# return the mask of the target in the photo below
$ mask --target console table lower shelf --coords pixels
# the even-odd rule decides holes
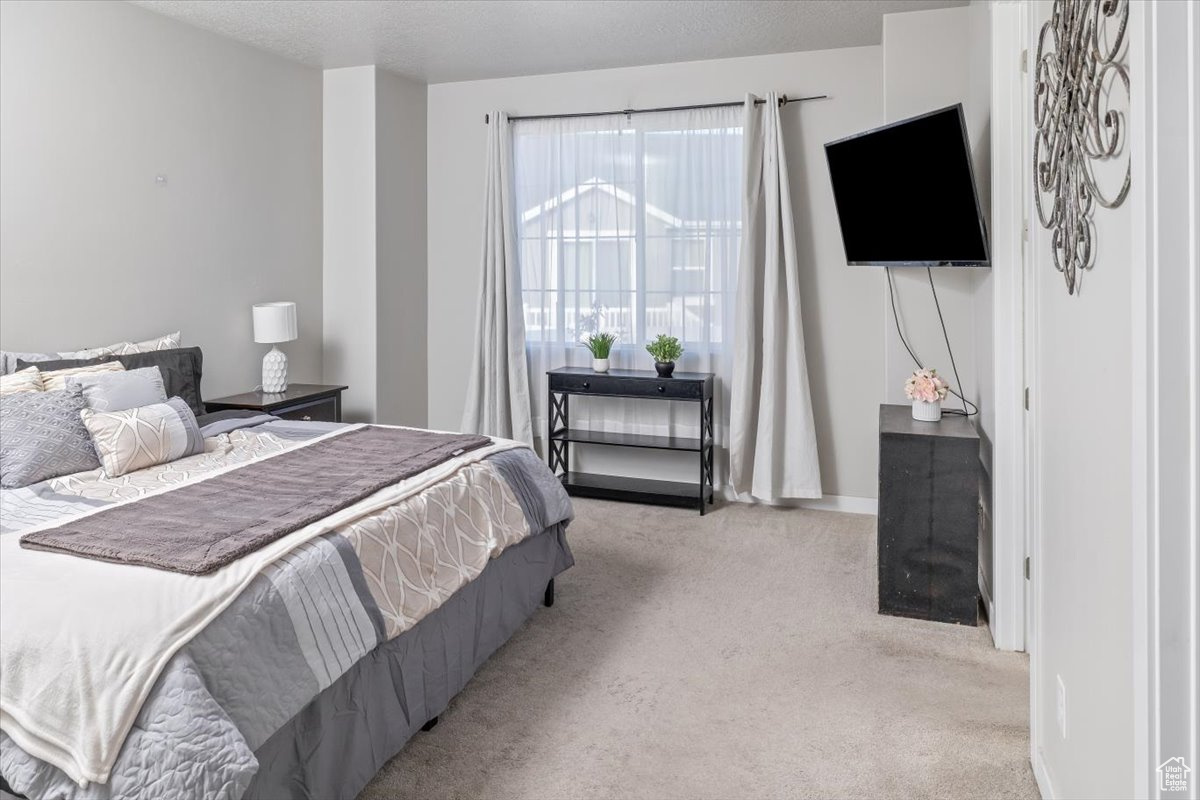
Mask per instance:
[[[568,472],[559,476],[568,494],[574,496],[639,503],[694,508],[701,504],[700,485],[691,483],[577,472]],[[705,493],[704,502],[712,503],[713,492],[709,488]]]

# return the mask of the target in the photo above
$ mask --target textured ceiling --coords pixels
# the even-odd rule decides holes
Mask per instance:
[[[137,5],[315,67],[330,68],[372,64],[429,83],[571,71],[878,44],[881,40],[882,16],[887,13],[966,5],[968,0],[491,0],[392,0],[388,2],[351,2],[332,0],[130,0]]]

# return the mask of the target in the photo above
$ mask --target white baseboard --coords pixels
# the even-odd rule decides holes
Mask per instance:
[[[817,510],[834,511],[846,513],[869,515],[878,515],[878,499],[851,496],[831,495],[826,495],[819,499],[798,501],[798,505],[802,507]]]
[[[785,508],[805,508],[817,510],[877,516],[878,510],[878,502],[876,498],[834,495],[825,495],[818,499],[787,499],[766,505]],[[741,497],[734,495],[729,487],[717,490],[724,499],[730,502],[742,502],[752,504],[760,504],[760,502],[746,495]]]
[[[1040,750],[1036,750],[1032,762],[1032,766],[1036,782],[1040,793],[1043,800],[1056,800],[1056,794],[1043,758],[1042,754]]]
[[[995,639],[995,626],[993,612],[993,600],[991,590],[981,565],[977,575],[977,581],[983,603],[986,609],[989,627],[994,641]]]

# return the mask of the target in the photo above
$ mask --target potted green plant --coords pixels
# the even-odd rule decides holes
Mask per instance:
[[[676,337],[660,334],[655,340],[646,345],[646,349],[655,359],[656,371],[660,377],[671,377],[675,366],[675,361],[683,355],[684,349]]]
[[[593,370],[598,373],[606,373],[609,368],[609,357],[611,348],[618,338],[616,334],[603,332],[588,334],[583,343],[591,353],[593,357]]]

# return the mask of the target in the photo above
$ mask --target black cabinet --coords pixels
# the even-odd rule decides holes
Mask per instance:
[[[586,368],[565,367],[548,371],[549,400],[548,460],[551,470],[558,474],[568,493],[575,496],[697,508],[702,515],[713,498],[713,374],[677,372],[671,378],[661,378],[652,370],[614,370],[600,374]],[[675,400],[695,403],[701,436],[697,438],[647,435],[572,428],[570,424],[570,399],[571,395],[615,397],[649,400]],[[698,456],[697,482],[693,483],[582,473],[570,469],[570,447],[572,443],[693,452]]]
[[[938,424],[912,420],[910,406],[882,405],[880,411],[880,441],[878,538],[879,613],[971,625],[978,622],[978,556],[979,436],[971,422],[963,416],[947,415]]]

